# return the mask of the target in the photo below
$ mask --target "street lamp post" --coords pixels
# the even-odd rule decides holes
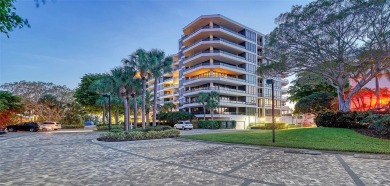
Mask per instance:
[[[109,112],[109,116],[108,120],[109,124],[109,133],[111,130],[111,95],[109,94],[104,94],[103,97],[108,97],[108,102]]]
[[[274,103],[274,80],[272,79],[267,79],[266,82],[267,84],[271,84],[272,91],[271,96],[272,94],[272,142],[275,143],[275,115],[274,110],[275,112]]]

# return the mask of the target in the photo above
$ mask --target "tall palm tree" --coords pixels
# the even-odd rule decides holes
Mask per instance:
[[[132,92],[130,87],[132,87],[136,80],[132,78],[135,74],[136,72],[132,68],[125,66],[121,67],[117,67],[111,70],[112,78],[114,82],[114,88],[116,91],[117,95],[118,95],[122,98],[124,107],[124,114],[125,120],[124,118],[125,124],[125,131],[129,131],[129,98]]]
[[[375,82],[376,88],[375,86],[376,100],[375,108],[380,108],[381,106],[381,101],[380,103],[381,98],[380,91],[379,79],[383,77],[387,77],[389,80],[390,82],[390,70],[386,70],[378,74],[375,78]]]
[[[121,104],[123,104],[123,100],[119,97],[118,96],[114,96],[112,99],[112,103],[114,104],[116,109],[115,112],[115,123],[118,124],[119,124],[119,111],[120,113],[119,109]]]
[[[204,120],[205,120],[206,108],[206,103],[208,100],[209,94],[204,92],[203,92],[199,93],[199,94],[195,101],[200,104],[202,105],[203,109],[204,116]]]
[[[211,120],[213,120],[213,115],[214,109],[218,107],[219,105],[219,94],[215,91],[213,91],[208,94],[208,98],[206,106],[210,111],[211,115]]]
[[[133,68],[138,72],[142,82],[142,95],[141,93],[142,99],[142,126],[144,130],[145,128],[145,106],[146,82],[151,73],[150,72],[150,68],[153,66],[151,62],[149,53],[145,50],[143,49],[139,49],[129,56],[129,59],[126,59],[122,60],[123,63]]]
[[[149,120],[150,114],[150,110],[153,105],[153,100],[154,96],[152,95],[151,91],[149,91],[147,90],[145,95],[145,99],[146,103],[145,101],[146,113],[146,125],[149,126],[150,126],[150,118]]]
[[[158,79],[165,73],[171,73],[172,71],[173,56],[165,56],[165,52],[161,50],[156,49],[152,49],[149,53],[152,60],[153,67],[152,65],[151,69],[151,73],[154,79],[154,91],[153,110],[153,126],[156,126],[157,102],[157,89]]]
[[[99,79],[95,81],[90,85],[89,89],[99,94],[99,95],[108,94],[112,92],[113,88],[113,82],[110,75],[108,74],[104,74],[101,79]],[[102,100],[97,100],[97,104],[102,106],[103,114],[103,123],[105,123],[107,118],[106,114],[105,109],[107,102]]]

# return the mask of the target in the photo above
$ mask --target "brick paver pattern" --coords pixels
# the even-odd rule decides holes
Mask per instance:
[[[99,134],[95,132],[81,133],[62,133],[49,132],[45,133],[37,133],[9,134],[0,138],[0,185],[176,185],[295,185],[390,185],[390,160],[357,158],[350,154],[338,154],[324,153],[317,155],[290,153],[286,153],[283,149],[212,143],[178,139],[168,139],[111,143],[95,141]]]

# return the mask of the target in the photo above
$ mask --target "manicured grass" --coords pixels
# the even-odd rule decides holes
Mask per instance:
[[[315,149],[323,150],[342,151],[360,152],[379,153],[385,153],[390,154],[390,140],[378,139],[362,135],[350,129],[332,128],[302,128],[298,129],[276,130],[276,142],[272,144],[272,130],[253,130],[240,132],[218,133],[181,136],[184,138],[210,141],[256,145],[272,146],[296,148]]]

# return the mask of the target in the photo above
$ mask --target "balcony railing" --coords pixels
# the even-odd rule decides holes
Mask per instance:
[[[232,65],[226,63],[218,62],[214,62],[213,65],[220,66],[222,66],[230,68],[237,69],[243,71],[247,71],[246,69]],[[212,64],[208,63],[202,63],[198,64],[186,69],[184,69],[184,72],[186,72],[193,69],[197,68],[201,66],[209,66]]]
[[[237,58],[241,60],[246,60],[245,57],[240,56],[227,52],[220,50],[214,50],[210,51],[203,51],[195,54],[188,57],[184,58],[184,61],[188,60],[202,54],[212,53],[216,53],[216,54],[218,53],[227,55]]]
[[[206,75],[208,76],[196,77],[190,79],[186,79],[185,82],[185,83],[193,81],[198,79],[211,78],[220,78],[227,79],[239,82],[245,82],[249,83],[249,82],[243,79],[228,77],[229,76],[224,76]]]
[[[217,87],[208,87],[198,88],[190,90],[185,90],[187,91],[184,93],[188,93],[204,90],[221,90],[235,92],[242,93],[246,93],[245,91],[236,89],[232,89],[223,87],[219,87],[215,86]]]
[[[227,31],[234,34],[235,35],[243,38],[247,38],[245,36],[237,32],[231,30],[225,27],[215,25],[213,26],[204,26],[199,28],[187,35],[182,37],[182,40],[185,40],[187,38],[200,30],[204,29],[208,29],[219,28],[223,30]]]
[[[173,81],[173,78],[167,78],[169,79],[164,79],[163,82]]]
[[[231,100],[218,100],[218,102],[223,103],[231,103],[245,105],[256,105],[256,103],[250,102],[237,101]],[[186,104],[198,103],[196,101],[192,100],[190,101],[183,102]]]
[[[222,112],[214,111],[213,115],[214,114],[223,115],[245,115],[245,113],[243,112]],[[201,111],[197,112],[191,112],[191,113],[196,115],[203,114],[201,115],[205,114]],[[210,112],[208,111],[206,111],[206,114],[210,114]]]
[[[221,41],[225,43],[227,43],[231,45],[233,45],[240,48],[245,49],[245,47],[236,43],[230,41],[225,39],[219,38],[206,38],[201,40],[200,40],[190,45],[183,48],[183,51],[201,42],[206,41]]]

